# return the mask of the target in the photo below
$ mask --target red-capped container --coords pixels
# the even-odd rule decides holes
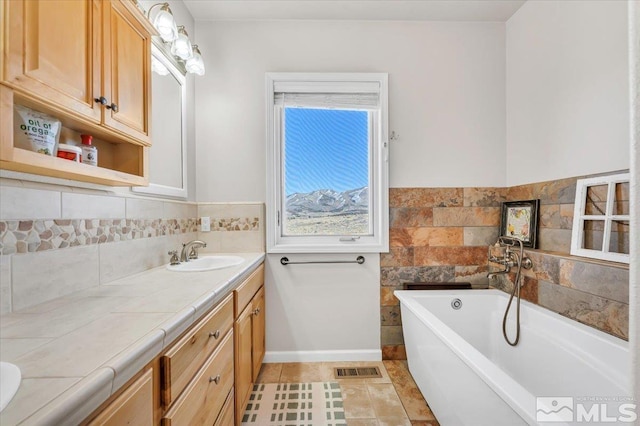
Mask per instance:
[[[77,162],[80,162],[80,157],[81,159],[82,152],[81,148],[72,145],[62,144],[58,144],[57,153],[57,157]]]
[[[95,166],[99,165],[98,164],[98,154],[96,146],[92,146],[92,136],[83,134],[81,136],[82,143],[81,162],[87,164]]]

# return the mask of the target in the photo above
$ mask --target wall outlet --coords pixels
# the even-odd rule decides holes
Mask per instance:
[[[211,229],[210,224],[210,217],[206,216],[208,217],[201,217],[201,232],[210,232]]]

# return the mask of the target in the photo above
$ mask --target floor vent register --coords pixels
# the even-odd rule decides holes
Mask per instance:
[[[344,368],[334,368],[334,377],[337,379],[360,378],[382,378],[382,376],[379,367],[361,367],[353,368],[348,367]]]

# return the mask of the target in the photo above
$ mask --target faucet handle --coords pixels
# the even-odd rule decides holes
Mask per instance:
[[[190,251],[188,255],[188,258],[191,260],[198,259],[198,254],[197,250],[195,246],[192,246]]]
[[[177,250],[173,250],[168,252],[169,253],[167,254],[171,256],[170,260],[170,264],[172,265],[176,265],[180,263],[179,256],[178,258]]]

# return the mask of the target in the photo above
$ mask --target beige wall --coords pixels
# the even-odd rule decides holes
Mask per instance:
[[[504,154],[505,78],[504,23],[320,21],[196,21],[198,39],[207,67],[207,75],[196,80],[197,164],[198,201],[230,202],[265,201],[266,188],[265,177],[265,72],[387,72],[389,76],[389,105],[390,129],[401,137],[390,145],[390,183],[392,187],[503,185],[505,177]]]
[[[629,169],[629,81],[626,1],[528,1],[506,22],[506,185],[511,186],[625,169]]]

